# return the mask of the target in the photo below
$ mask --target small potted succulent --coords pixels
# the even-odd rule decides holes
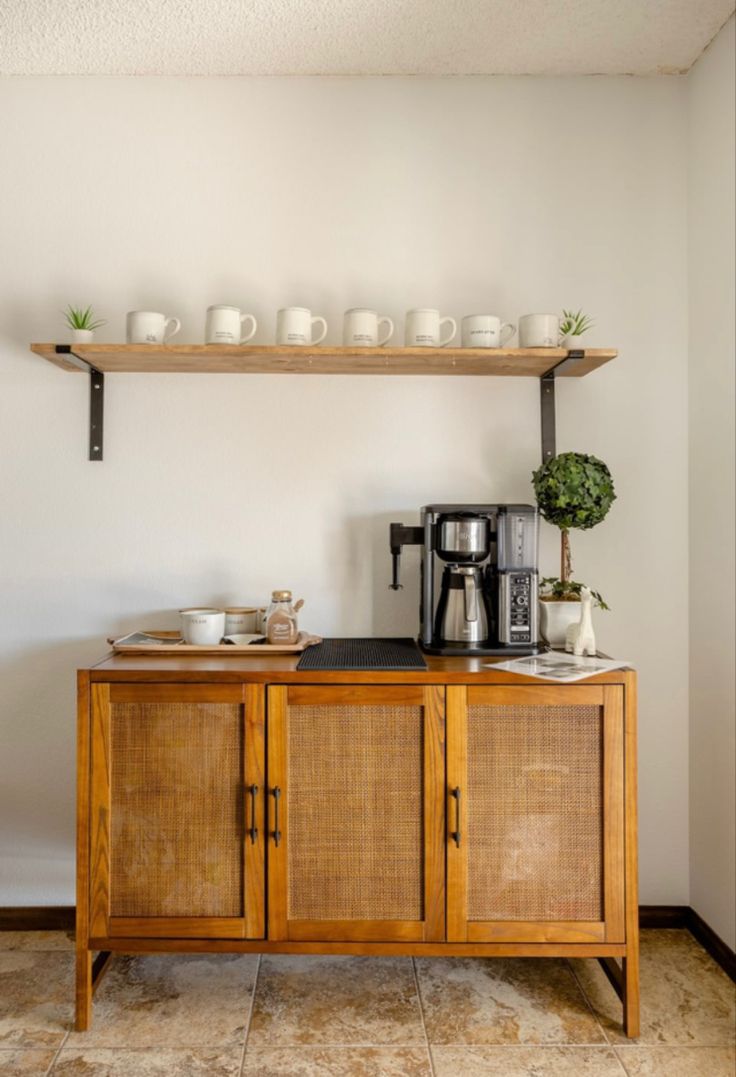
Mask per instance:
[[[563,310],[560,322],[560,346],[569,350],[577,350],[583,347],[579,338],[593,326],[592,319],[581,311],[575,312]]]
[[[569,452],[550,459],[534,472],[532,478],[540,514],[550,523],[558,527],[561,533],[561,552],[560,577],[544,577],[540,586],[540,626],[543,637],[551,646],[564,647],[568,625],[578,622],[580,615],[580,594],[583,584],[572,579],[572,571],[569,532],[572,528],[587,530],[603,521],[616,497],[612,477],[606,464],[592,455]],[[597,606],[605,610],[609,608],[598,592],[592,591]]]
[[[67,326],[71,329],[73,343],[79,344],[90,343],[94,340],[94,330],[106,323],[104,319],[96,319],[91,305],[84,309],[69,305],[64,314]]]

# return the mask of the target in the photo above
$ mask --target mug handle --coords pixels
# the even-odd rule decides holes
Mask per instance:
[[[321,334],[318,338],[311,341],[311,345],[315,346],[321,343],[326,337],[328,329],[326,320],[320,316],[316,316],[311,319],[311,326],[314,326],[317,322],[321,323],[323,328]]]
[[[505,323],[501,326],[500,335],[500,346],[502,347],[512,338],[516,331],[516,326],[510,323]]]
[[[251,340],[257,331],[257,322],[255,317],[251,314],[244,314],[240,316],[241,331],[240,344],[244,344]],[[250,332],[244,335],[243,332],[243,326],[246,321],[252,322],[252,328]]]
[[[164,343],[165,343],[178,333],[181,327],[180,319],[174,317],[172,318],[167,318],[165,323],[164,334]],[[175,324],[175,328],[169,332],[169,327],[171,324]]]
[[[450,334],[444,340],[440,338],[439,347],[443,347],[450,343],[456,334],[457,328],[457,322],[451,317],[445,317],[440,320],[439,324],[439,328],[446,324],[450,324],[452,328]]]
[[[390,340],[394,332],[394,324],[391,318],[385,316],[378,318],[378,325],[385,324],[389,327],[386,335],[377,341],[377,346],[383,346]]]

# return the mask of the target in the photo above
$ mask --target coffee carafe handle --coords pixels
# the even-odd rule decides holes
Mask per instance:
[[[478,618],[478,600],[475,574],[469,574],[464,576],[464,595],[465,617],[466,622],[475,623]]]

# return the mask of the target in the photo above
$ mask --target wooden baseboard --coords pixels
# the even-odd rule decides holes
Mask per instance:
[[[688,908],[687,928],[694,937],[729,976],[736,983],[736,954],[699,915],[694,909]]]
[[[688,915],[690,911],[688,906],[639,905],[639,921],[641,929],[652,928],[684,928],[688,926]]]
[[[75,927],[75,906],[56,906],[50,907],[34,906],[32,907],[0,907],[0,931],[16,931],[53,930],[74,931]]]
[[[640,909],[640,925],[643,929],[654,928],[686,928],[736,983],[736,954],[690,906],[662,906],[642,905]],[[75,923],[75,908],[71,906],[57,906],[49,907],[35,906],[31,907],[0,907],[0,931],[18,931],[55,930],[74,931]]]

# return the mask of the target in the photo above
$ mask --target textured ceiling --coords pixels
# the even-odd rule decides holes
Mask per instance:
[[[299,74],[655,74],[687,71],[733,10],[733,0],[0,0],[0,75],[44,74],[281,75]]]

